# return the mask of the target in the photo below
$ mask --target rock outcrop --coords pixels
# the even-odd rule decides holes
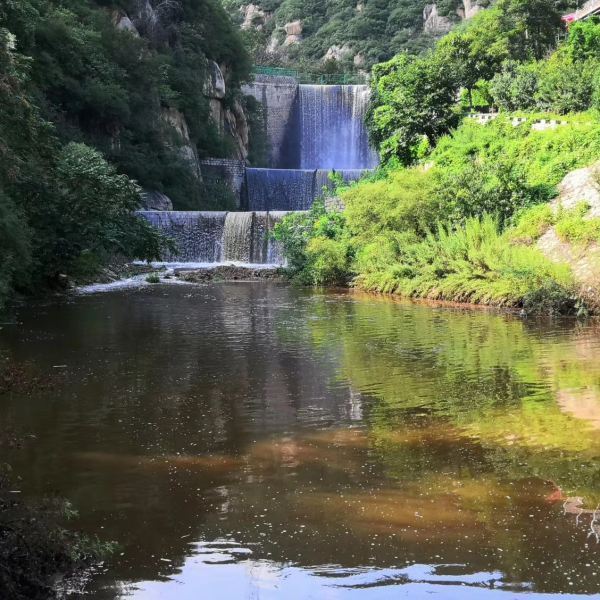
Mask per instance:
[[[164,194],[158,191],[144,191],[141,195],[141,205],[144,210],[149,210],[168,211],[173,210],[173,205],[171,199]]]
[[[254,29],[260,32],[272,17],[272,13],[264,10],[254,4],[249,4],[240,8],[244,18],[241,28],[244,30]]]
[[[353,55],[353,51],[349,44],[343,44],[342,46],[332,45],[327,51],[323,58],[324,61],[342,61]]]
[[[570,265],[582,296],[591,307],[596,311],[600,308],[600,246],[596,243],[584,246],[579,246],[560,239],[554,227],[550,227],[537,242],[537,246],[547,257],[556,262],[566,263]],[[589,167],[576,170],[568,174],[558,186],[559,192],[557,197],[552,203],[553,210],[557,212],[561,209],[569,209],[573,208],[583,201],[589,205],[590,209],[584,218],[600,218],[600,162]]]
[[[242,106],[238,100],[234,101],[230,108],[224,101],[226,94],[226,83],[227,73],[215,61],[208,61],[208,77],[203,90],[204,95],[208,98],[211,118],[220,133],[231,137],[236,151],[235,158],[246,161],[249,145],[249,126]]]
[[[452,29],[454,22],[449,17],[440,15],[436,4],[426,4],[423,10],[423,28],[425,32],[435,35],[443,34],[448,32]]]
[[[189,135],[189,129],[184,115],[177,109],[171,107],[162,109],[161,114],[167,143],[176,149],[178,153],[189,165],[191,170],[196,177],[201,181],[201,174],[198,159],[197,150]]]
[[[459,9],[458,13],[461,18],[465,20],[469,19],[476,15],[479,12],[485,9],[474,0],[463,0],[463,5],[462,9]]]
[[[115,11],[112,16],[112,20],[114,25],[117,30],[122,31],[126,31],[139,38],[139,33],[133,22],[127,14],[121,11]]]
[[[286,35],[286,37],[283,43],[284,46],[289,46],[298,43],[302,40],[302,36],[303,26],[301,20],[298,20],[284,24],[284,28]]]

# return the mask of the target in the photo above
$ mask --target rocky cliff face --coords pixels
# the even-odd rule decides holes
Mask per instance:
[[[208,77],[203,90],[204,96],[209,99],[211,117],[221,135],[229,136],[233,141],[235,153],[234,158],[245,161],[248,157],[249,145],[249,129],[248,122],[241,103],[237,99],[228,104],[224,101],[227,94],[226,75],[218,64],[213,61],[209,61],[208,70]]]
[[[232,139],[235,154],[234,158],[245,161],[248,157],[249,143],[248,122],[241,103],[237,100],[226,102],[227,90],[227,71],[215,62],[209,60],[206,69],[207,74],[202,92],[209,102],[210,116],[219,133]],[[136,36],[144,35],[161,38],[175,9],[170,3],[161,2],[155,6],[148,0],[137,0],[130,15],[119,9],[112,12],[112,21],[116,28]],[[161,112],[162,127],[166,143],[175,148],[180,156],[189,164],[192,171],[198,179],[202,179],[197,150],[190,137],[188,124],[182,112],[172,107],[162,107]],[[266,13],[253,5],[248,5],[246,13],[246,21],[254,26],[266,18]]]
[[[449,17],[440,15],[436,4],[427,4],[423,10],[423,28],[425,32],[434,35],[440,35],[449,32],[452,28],[455,22]]]
[[[471,18],[484,8],[477,3],[488,0],[455,0],[455,6],[449,14],[441,10],[438,3],[425,0],[416,3],[417,11],[422,10],[421,19],[417,18],[410,24],[414,8],[398,8],[395,4],[383,2],[376,12],[369,12],[370,6],[361,0],[354,5],[349,21],[334,25],[336,13],[351,14],[346,2],[342,1],[325,9],[326,17],[306,14],[306,17],[284,22],[278,14],[278,9],[267,11],[255,4],[241,4],[239,8],[242,29],[263,32],[265,43],[263,50],[269,56],[269,60],[278,60],[285,63],[287,59],[295,60],[306,52],[312,60],[327,62],[331,61],[342,62],[348,66],[352,64],[359,69],[370,67],[374,58],[368,55],[370,47],[381,42],[381,30],[373,25],[374,39],[357,39],[355,34],[351,37],[350,32],[362,27],[368,38],[370,23],[381,19],[387,9],[391,12],[387,17],[394,26],[394,32],[399,26],[403,31],[399,37],[412,44],[422,33],[429,37],[444,35],[462,20]],[[403,48],[390,48],[389,58]],[[329,39],[335,39],[335,43],[321,43]],[[348,39],[344,39],[344,32],[348,30]],[[405,10],[406,16],[398,15]],[[357,24],[364,19],[364,25]],[[310,18],[310,27],[306,24]],[[320,23],[315,28],[315,21]],[[392,32],[385,35],[392,37]],[[301,9],[297,8],[295,14]]]

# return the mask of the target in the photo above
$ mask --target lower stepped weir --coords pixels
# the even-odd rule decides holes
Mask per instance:
[[[217,211],[137,211],[139,215],[174,241],[175,251],[166,253],[161,260],[168,262],[211,264],[228,263],[283,265],[285,261],[279,245],[270,235],[276,223],[282,219],[286,211],[221,212]]]
[[[206,170],[214,176],[216,182],[227,185],[236,198],[238,207],[249,212],[202,211],[139,211],[140,215],[174,242],[175,250],[162,257],[165,262],[191,263],[210,265],[233,263],[251,265],[284,265],[283,249],[270,235],[276,223],[290,212],[308,210],[326,187],[332,189],[334,185],[329,176],[332,170],[346,182],[356,181],[378,164],[377,155],[370,146],[364,118],[368,107],[370,89],[364,85],[331,86],[317,85],[300,85],[293,81],[279,81],[275,79],[255,81],[246,91],[264,104],[266,136],[273,145],[269,165],[294,168],[250,168],[240,161],[207,158]]]

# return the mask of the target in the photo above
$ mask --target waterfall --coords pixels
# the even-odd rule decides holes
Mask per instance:
[[[232,262],[250,264],[262,264],[281,265],[285,262],[280,244],[273,239],[271,233],[274,226],[289,212],[285,211],[269,212],[212,212],[190,211],[137,211],[143,217],[164,234],[173,240],[176,252],[169,252],[161,258],[166,262],[208,263],[215,264]]]
[[[333,86],[315,85],[299,85],[299,97],[300,169],[369,169],[377,166],[377,155],[369,146],[367,130],[364,121],[369,99],[370,87],[363,85],[337,85]]]
[[[248,209],[252,211],[288,210],[307,210],[311,206],[315,196],[315,170],[246,168],[246,193]]]
[[[334,185],[330,178],[331,170],[321,169],[314,170],[298,169],[278,169],[246,168],[245,190],[248,211],[289,211],[308,210],[316,198],[322,196],[323,188],[333,189]],[[334,171],[345,182],[356,181],[370,171],[366,169],[342,169]]]
[[[225,220],[225,224],[223,234],[223,259],[226,261],[236,261],[249,263],[251,259],[252,239],[252,221],[253,213],[249,212],[228,212]]]
[[[187,261],[212,263],[221,261],[223,231],[227,212],[212,211],[139,211],[138,213],[164,234],[173,240],[176,251],[168,253],[162,258],[167,261]]]
[[[333,170],[346,182],[354,181],[377,165],[377,156],[369,145],[364,119],[369,99],[369,87],[362,85],[298,85],[297,102],[290,99],[287,89],[286,119],[279,129],[273,124],[281,140],[288,140],[290,156],[298,157],[298,169],[277,169],[245,168],[243,195],[237,190],[238,205],[247,207],[248,212],[160,211],[139,211],[140,215],[173,240],[175,251],[167,253],[162,259],[167,262],[274,264],[283,265],[284,259],[280,245],[272,239],[271,233],[276,224],[290,211],[308,210],[316,198],[322,195],[324,188],[334,188],[328,174]],[[273,118],[278,113],[276,105],[270,107]],[[270,96],[272,104],[277,102],[276,94]],[[292,103],[299,109],[292,111]],[[284,132],[289,123],[290,129]]]

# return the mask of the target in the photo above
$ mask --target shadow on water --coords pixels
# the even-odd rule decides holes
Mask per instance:
[[[600,593],[596,509],[599,502],[600,410],[600,332],[594,325],[525,322],[511,315],[422,306],[349,293],[319,294],[272,284],[237,283],[201,287],[161,286],[78,298],[68,303],[35,306],[20,312],[18,325],[1,330],[0,354],[5,362],[33,365],[35,378],[60,373],[49,388],[7,391],[1,396],[0,419],[14,430],[34,434],[37,438],[9,458],[23,479],[23,493],[33,497],[55,492],[70,498],[80,511],[79,527],[120,543],[122,550],[93,580],[94,598],[197,598],[200,590],[212,598],[450,598],[511,597],[524,592],[530,598]]]

